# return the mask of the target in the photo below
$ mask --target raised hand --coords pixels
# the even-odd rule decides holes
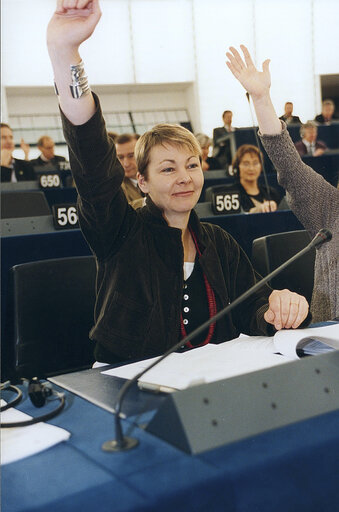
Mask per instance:
[[[25,156],[25,160],[28,161],[29,159],[30,148],[29,144],[25,143],[24,139],[22,138],[21,137],[20,146],[23,151]]]
[[[239,53],[234,47],[230,47],[230,52],[226,52],[226,55],[229,60],[225,62],[233,74],[253,98],[260,98],[268,95],[271,83],[271,79],[269,69],[269,64],[270,60],[268,59],[263,62],[262,67],[263,71],[258,71],[255,67],[248,49],[243,44],[240,47],[244,56],[244,60]]]
[[[101,15],[99,4],[99,0],[58,0],[56,10],[49,23],[47,30],[47,43],[49,47],[76,49],[77,50],[81,43],[90,37],[100,19]]]

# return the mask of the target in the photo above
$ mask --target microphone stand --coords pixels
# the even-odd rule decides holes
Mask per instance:
[[[267,177],[267,175],[265,167],[263,158],[262,153],[260,150],[260,146],[259,139],[257,133],[255,122],[251,106],[250,100],[250,96],[248,92],[246,92],[246,95],[249,105],[250,112],[252,121],[252,125],[256,141],[257,146],[260,152],[259,154],[263,172],[265,185],[266,186],[269,204],[269,209],[271,212],[270,200],[271,202],[271,196],[268,182]]]
[[[148,371],[158,364],[167,357],[197,336],[211,324],[215,322],[227,314],[233,309],[248,298],[266,283],[278,274],[297,259],[312,249],[321,245],[332,238],[332,233],[327,229],[321,229],[307,246],[277,268],[259,281],[248,290],[235,299],[232,303],[228,305],[189,334],[172,347],[165,353],[130,380],[126,381],[119,392],[115,407],[115,422],[116,438],[112,440],[103,443],[102,448],[104,451],[117,452],[128,450],[138,445],[139,441],[137,439],[128,437],[123,435],[120,419],[121,408],[124,397],[131,386]]]

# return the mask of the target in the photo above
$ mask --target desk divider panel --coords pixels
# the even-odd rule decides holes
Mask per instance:
[[[169,395],[160,407],[146,428],[148,432],[190,454],[196,454],[255,435],[335,410],[339,409],[339,350],[332,353],[305,358],[263,370],[215,382],[192,387]]]

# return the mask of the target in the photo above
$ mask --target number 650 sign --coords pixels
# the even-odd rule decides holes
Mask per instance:
[[[226,190],[228,191],[212,192],[212,207],[214,214],[223,214],[221,215],[239,213],[241,209],[240,200],[240,195],[238,191]]]
[[[55,229],[71,229],[78,228],[78,217],[75,204],[59,204],[52,207],[53,214],[53,218]]]

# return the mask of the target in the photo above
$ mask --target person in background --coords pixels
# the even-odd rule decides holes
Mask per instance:
[[[285,103],[284,109],[284,113],[279,119],[283,120],[286,124],[301,124],[301,119],[297,116],[293,115],[293,103],[289,101]]]
[[[195,134],[195,136],[201,148],[202,158],[202,171],[215,170],[220,169],[219,161],[216,158],[208,156],[209,154],[210,148],[213,142],[211,138],[206,135],[202,133]]]
[[[5,123],[0,123],[1,131],[1,182],[32,181],[36,179],[33,167],[29,161],[18,159],[13,157],[13,152],[15,148],[13,133],[11,127]],[[23,140],[20,144],[24,144]]]
[[[109,131],[107,133],[109,137],[114,141],[112,142],[115,142],[119,135],[117,132]]]
[[[235,129],[232,125],[233,112],[229,110],[225,110],[222,115],[223,123],[224,123],[222,127],[218,127],[213,130],[213,156],[218,160],[220,169],[228,169],[228,167],[231,163],[232,159],[231,155],[231,151],[230,140],[222,140],[228,133],[232,133]]]
[[[335,114],[335,105],[332,99],[327,99],[322,102],[322,110],[321,114],[317,115],[314,120],[318,123],[320,124],[324,124],[328,125],[332,123],[334,121],[339,121],[338,117]]]
[[[48,166],[52,166],[58,168],[61,161],[62,162],[66,162],[66,158],[62,156],[55,155],[55,144],[52,138],[48,135],[44,135],[39,138],[37,143],[37,147],[41,153],[39,157],[30,161],[33,166],[42,167]]]
[[[263,213],[276,211],[280,200],[279,193],[273,188],[269,186],[269,192],[265,185],[259,184],[258,180],[262,170],[262,165],[261,161],[262,155],[258,148],[253,145],[246,144],[239,147],[232,161],[232,170],[240,191],[240,201],[243,211],[251,213]]]
[[[318,140],[317,137],[318,132],[317,125],[314,121],[309,121],[303,125],[300,130],[300,136],[303,138],[295,143],[295,146],[300,156],[310,155],[313,156],[320,156],[328,149],[326,144],[322,141]]]
[[[331,320],[339,316],[339,255],[339,190],[326,181],[323,177],[302,161],[289,135],[285,123],[278,119],[270,97],[271,79],[269,69],[269,59],[265,60],[260,71],[255,67],[248,49],[242,44],[241,48],[244,59],[233,46],[226,54],[228,59],[227,65],[233,74],[251,96],[255,109],[260,130],[259,135],[266,151],[277,171],[279,184],[286,189],[290,206],[292,210],[313,238],[321,228],[328,228],[332,233],[332,240],[322,245],[316,252],[313,294],[311,304],[312,320],[316,322]]]
[[[57,87],[65,138],[70,150],[71,168],[77,185],[79,222],[83,233],[96,257],[97,270],[95,324],[89,335],[95,343],[95,356],[98,362],[114,363],[161,354],[178,343],[185,336],[256,282],[258,277],[244,252],[231,236],[218,226],[200,221],[194,210],[203,186],[200,146],[192,133],[181,125],[161,124],[143,134],[137,142],[135,149],[139,187],[147,196],[146,205],[136,210],[130,207],[121,188],[124,174],[113,142],[107,135],[98,97],[91,92],[79,50],[80,44],[91,36],[101,16],[98,0],[82,1],[81,7],[68,8],[70,1],[58,0],[57,8],[49,23],[47,31],[47,44]],[[211,325],[197,338],[183,346],[182,351],[212,342],[219,343],[236,337],[241,332],[248,334],[272,334],[274,329],[297,328],[309,316],[306,298],[287,290],[272,290],[265,285],[228,315]],[[82,80],[73,84],[77,94],[72,94],[69,84],[74,67]]]
[[[139,205],[139,200],[143,198],[143,195],[138,186],[137,177],[137,171],[138,171],[134,152],[136,143],[139,137],[137,134],[123,134],[117,136],[114,141],[116,146],[117,156],[124,170],[125,176],[122,184],[122,188],[129,203],[138,202],[135,204]],[[110,136],[112,140],[114,139]]]

